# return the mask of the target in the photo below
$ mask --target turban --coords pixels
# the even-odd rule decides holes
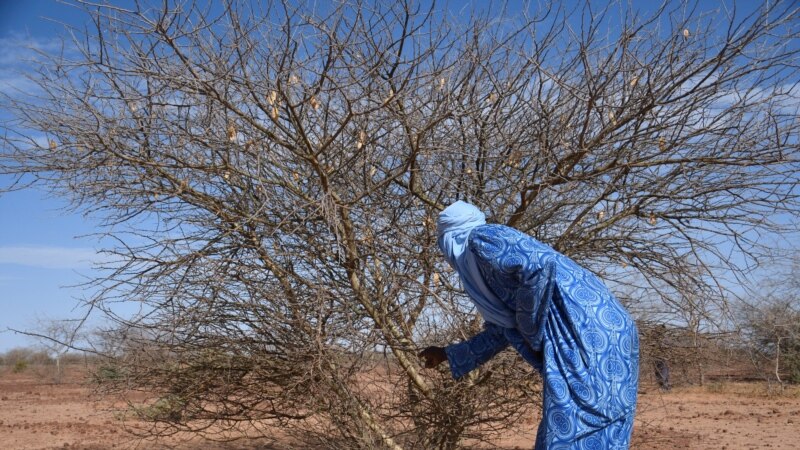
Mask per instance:
[[[505,328],[512,328],[516,326],[514,313],[489,287],[481,274],[474,256],[468,248],[468,239],[470,231],[477,227],[486,223],[484,214],[475,206],[462,201],[456,201],[439,214],[437,224],[438,244],[445,257],[452,267],[458,272],[465,290],[476,307],[486,321]]]

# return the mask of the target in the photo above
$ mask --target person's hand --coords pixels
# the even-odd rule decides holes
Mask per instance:
[[[433,368],[437,366],[448,359],[445,351],[443,347],[431,346],[426,348],[418,354],[418,357],[422,359],[424,368]]]

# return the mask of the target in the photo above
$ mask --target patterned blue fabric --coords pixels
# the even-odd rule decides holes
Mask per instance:
[[[516,312],[516,327],[506,328],[486,322],[485,330],[467,341],[447,346],[446,351],[453,376],[459,378],[479,366],[510,345],[544,376],[543,414],[536,440],[535,449],[628,449],[635,411],[638,381],[639,341],[634,321],[597,277],[550,247],[515,229],[500,225],[483,225],[475,228],[469,234],[467,250],[473,256],[485,282],[504,303]]]

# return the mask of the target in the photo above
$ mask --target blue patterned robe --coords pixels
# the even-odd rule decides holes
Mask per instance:
[[[506,328],[487,322],[483,331],[467,341],[447,346],[446,351],[452,375],[459,378],[479,366],[510,345],[528,362],[542,374],[544,380],[543,417],[538,430],[535,449],[628,449],[637,398],[639,346],[635,322],[597,277],[568,258],[524,233],[503,225],[480,225],[470,232],[465,256],[474,258],[482,277],[493,292],[516,314],[516,328]]]

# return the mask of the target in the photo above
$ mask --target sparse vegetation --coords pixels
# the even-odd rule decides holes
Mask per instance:
[[[105,364],[100,366],[93,372],[92,376],[95,381],[100,384],[107,382],[111,382],[120,380],[123,376],[123,374],[119,367],[112,365]]]
[[[490,214],[489,221],[517,226],[603,276],[637,314],[674,327],[700,381],[707,379],[706,338],[731,309],[722,278],[760,262],[770,249],[756,238],[797,223],[800,164],[797,78],[800,13],[793,2],[766,2],[749,15],[702,11],[694,3],[668,2],[644,14],[625,2],[534,3],[527,11],[479,11],[467,17],[445,7],[407,1],[257,2],[228,0],[219,8],[197,2],[138,3],[132,9],[84,3],[92,29],[74,31],[69,53],[54,55],[31,80],[41,88],[35,97],[1,97],[10,120],[2,124],[0,172],[13,176],[13,188],[35,182],[103,221],[110,259],[89,303],[111,323],[97,347],[114,366],[102,376],[104,390],[124,395],[156,395],[162,398],[142,412],[153,436],[217,431],[234,433],[261,421],[276,421],[302,444],[346,449],[457,448],[469,441],[488,441],[522,418],[540,392],[532,370],[509,353],[455,384],[447,372],[422,370],[415,356],[421,346],[458,341],[480,330],[480,324],[436,248],[435,215],[448,202],[465,197]],[[140,314],[121,317],[119,302],[136,305]]]
[[[661,450],[667,448],[715,448],[780,447],[796,436],[796,417],[800,407],[800,386],[788,386],[781,391],[774,383],[771,391],[764,382],[752,383],[710,382],[704,386],[681,386],[667,393],[658,391],[656,386],[645,382],[643,388],[646,394],[641,396],[633,446],[637,450]],[[169,401],[148,411],[147,406],[156,404],[155,399],[142,406],[125,409],[112,409],[114,400],[95,397],[79,375],[85,366],[66,366],[64,384],[56,384],[25,373],[19,374],[5,373],[0,379],[0,418],[5,446],[11,448],[41,447],[43,442],[52,447],[89,448],[125,447],[148,429],[149,422],[140,414],[147,412],[163,421],[178,415],[170,412]],[[138,442],[139,447],[167,447],[182,450],[211,447],[221,450],[240,450],[244,448],[275,448],[282,449],[305,448],[302,443],[284,434],[280,423],[261,422],[256,425],[268,438],[241,441],[242,434],[217,435],[218,441],[233,440],[210,444],[184,434],[164,437],[155,446],[151,441]],[[522,423],[505,431],[502,437],[483,446],[507,450],[531,447],[535,417],[532,410]],[[709,386],[718,386],[720,391],[708,393]],[[324,446],[313,450],[322,450],[328,448]]]
[[[29,363],[27,361],[21,360],[17,360],[14,364],[12,371],[15,373],[20,373],[25,371],[28,367]]]
[[[751,351],[754,363],[770,372],[769,378],[774,379],[781,387],[785,383],[800,384],[800,283],[796,277],[800,271],[800,260],[796,260],[789,273],[780,274],[773,279],[763,280],[758,295],[752,300],[742,304],[740,314],[745,342]]]
[[[151,404],[135,408],[137,416],[149,421],[156,421],[179,422],[182,418],[185,402],[176,395],[169,395],[158,399]]]
[[[44,352],[20,347],[9,350],[0,356],[0,360],[4,366],[8,367],[15,373],[20,373],[25,371],[31,366],[48,366],[53,363],[52,359]]]

